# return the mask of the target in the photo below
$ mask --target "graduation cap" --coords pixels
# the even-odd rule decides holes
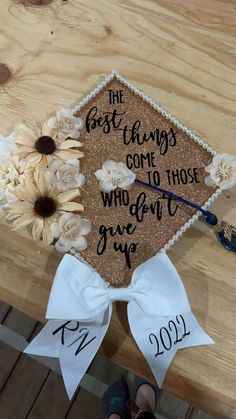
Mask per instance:
[[[167,251],[199,217],[203,216],[208,225],[217,226],[218,218],[207,209],[219,197],[223,188],[234,185],[236,168],[235,158],[225,154],[221,155],[168,112],[117,74],[113,72],[91,93],[76,107],[76,115],[84,120],[84,127],[82,133],[85,157],[82,161],[81,166],[86,178],[86,184],[82,193],[82,201],[86,214],[93,224],[87,248],[82,253],[83,260],[93,267],[108,281],[119,286],[128,283],[133,270],[142,262],[162,251]],[[224,224],[219,230],[219,238],[228,249],[235,251],[233,243],[234,232],[231,226]]]

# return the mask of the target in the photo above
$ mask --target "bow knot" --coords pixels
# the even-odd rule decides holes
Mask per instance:
[[[108,288],[109,299],[111,302],[116,301],[125,301],[129,302],[132,298],[132,288],[129,287],[125,288],[114,288],[110,287],[112,288]]]

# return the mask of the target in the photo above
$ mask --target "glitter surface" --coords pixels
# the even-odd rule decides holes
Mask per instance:
[[[135,121],[141,122],[139,131],[140,135],[157,129],[169,132],[171,128],[176,132],[176,146],[169,146],[166,155],[160,155],[160,148],[155,141],[150,140],[140,145],[136,143],[124,144],[122,130],[112,130],[107,135],[103,131],[103,127],[98,127],[88,133],[85,125],[81,133],[80,139],[84,144],[84,152],[85,156],[81,161],[81,169],[86,178],[86,183],[82,190],[80,202],[85,206],[84,217],[90,219],[92,224],[92,230],[88,237],[88,248],[80,253],[84,260],[91,265],[101,274],[103,278],[114,286],[124,286],[129,284],[133,270],[143,262],[156,254],[193,215],[194,211],[181,203],[174,216],[170,216],[168,210],[168,200],[162,198],[161,194],[137,184],[133,185],[129,193],[129,205],[104,207],[97,179],[94,174],[96,170],[102,167],[102,163],[108,159],[125,162],[127,154],[131,155],[152,153],[153,161],[156,167],[148,167],[147,158],[144,162],[144,167],[133,169],[138,178],[148,181],[148,172],[158,171],[161,180],[160,186],[201,205],[212,195],[215,190],[204,185],[204,167],[210,163],[212,159],[211,153],[189,138],[187,134],[183,132],[117,79],[113,79],[92,99],[77,113],[85,122],[87,114],[92,107],[97,106],[97,118],[105,112],[111,112],[115,109],[120,113],[125,112],[120,127],[126,126],[130,129]],[[142,222],[138,222],[129,212],[129,206],[136,201],[137,197],[143,190],[146,194],[146,204],[154,211],[157,199],[162,207],[162,217],[159,221],[150,209],[145,215]],[[113,232],[118,225],[127,226],[129,222],[137,227],[133,234],[116,235],[107,239],[106,249],[102,255],[97,255],[97,247],[100,239],[99,230],[100,226],[113,227]],[[175,184],[168,184],[172,179],[172,170],[191,169],[196,168],[199,183]],[[126,262],[124,253],[114,250],[114,242],[123,246],[137,243],[136,252],[130,253],[131,269]],[[109,90],[122,90],[124,103],[109,105]],[[176,204],[172,202],[172,210]],[[188,174],[190,182],[192,177]],[[168,178],[167,170],[170,170]]]

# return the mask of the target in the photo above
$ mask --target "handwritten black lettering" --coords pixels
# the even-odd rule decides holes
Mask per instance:
[[[121,243],[114,242],[113,246],[115,251],[118,252],[118,251],[125,255],[125,260],[129,269],[131,269],[132,265],[131,264],[131,253],[135,253],[138,245],[137,241],[135,244],[134,242],[129,245],[126,242],[124,245]]]
[[[58,328],[52,332],[52,335],[54,335],[60,332],[61,332],[61,344],[64,345],[65,343],[65,332],[66,330],[72,332],[77,331],[79,328],[79,322],[77,321],[75,321],[76,324],[74,328],[72,327],[68,327],[67,328],[68,324],[73,323],[72,321],[68,321],[64,323]]]
[[[150,342],[153,346],[155,343],[156,349],[154,355],[156,357],[165,353],[165,351],[169,351],[172,348],[173,344],[176,345],[180,342],[187,336],[192,332],[188,331],[187,333],[186,323],[183,315],[177,315],[174,319],[169,321],[167,325],[163,325],[157,333],[151,332],[148,337]],[[182,338],[178,337],[182,329]]]
[[[106,249],[109,237],[115,237],[116,235],[120,236],[124,236],[125,234],[129,235],[133,234],[136,228],[136,226],[131,223],[129,223],[125,226],[118,225],[115,227],[106,227],[105,225],[101,225],[99,228],[99,232],[100,238],[97,247],[97,253],[98,255],[102,255]]]
[[[124,93],[124,91],[122,90],[114,90],[110,89],[108,90],[109,94],[109,103],[111,104],[120,103],[124,103],[124,97],[123,99]]]
[[[199,177],[198,168],[188,168],[186,169],[182,168],[180,169],[170,170],[166,170],[168,184],[172,186],[173,185],[183,185],[195,183],[199,183],[200,182]]]
[[[95,339],[96,339],[96,336],[92,337],[89,341],[86,342],[86,340],[89,335],[89,329],[87,328],[82,328],[78,331],[81,333],[79,337],[78,337],[71,343],[67,346],[69,347],[73,346],[75,343],[81,340],[81,341],[76,351],[75,352],[75,356],[76,356],[84,349]]]
[[[149,152],[149,153],[142,154],[144,153],[127,154],[126,159],[126,164],[127,166],[130,170],[135,169],[147,167],[148,168],[152,168],[156,167],[155,158],[155,153],[153,152]]]
[[[101,194],[103,205],[104,207],[108,207],[115,206],[115,207],[120,206],[128,206],[129,204],[129,192],[126,190],[115,190],[108,193],[101,192]]]
[[[175,215],[179,206],[172,198],[167,196],[163,195],[159,198],[153,203],[147,203],[147,197],[145,192],[141,192],[138,196],[135,203],[131,204],[129,208],[130,215],[134,217],[137,222],[143,222],[145,214],[150,213],[156,216],[157,220],[161,221],[163,214],[163,206],[164,200],[167,200],[167,209],[168,213],[171,217]]]
[[[125,112],[118,113],[116,109],[114,109],[113,112],[104,112],[101,116],[97,116],[97,114],[98,110],[96,106],[93,106],[89,111],[86,116],[86,120],[85,124],[87,132],[89,133],[93,130],[99,127],[102,128],[104,134],[109,134],[112,130],[117,129],[120,125],[122,120],[121,116],[125,114]]]

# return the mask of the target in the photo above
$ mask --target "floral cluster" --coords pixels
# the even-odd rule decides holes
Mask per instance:
[[[112,160],[105,160],[102,165],[102,169],[98,169],[95,173],[95,175],[99,183],[100,190],[104,191],[104,192],[108,193],[118,188],[126,190],[130,189],[131,185],[134,183],[136,176],[123,162],[116,162]]]
[[[217,153],[213,158],[212,163],[205,167],[205,171],[210,174],[205,178],[206,185],[212,187],[218,187],[223,190],[233,188],[236,184],[236,156],[231,155],[226,153]]]
[[[0,136],[0,215],[6,219],[13,229],[28,228],[34,240],[43,241],[46,245],[55,244],[56,249],[61,252],[66,252],[74,249],[80,251],[87,247],[86,235],[91,231],[91,225],[89,220],[83,218],[78,214],[84,211],[83,205],[79,204],[80,188],[85,184],[85,177],[80,171],[80,159],[84,155],[78,148],[82,147],[82,143],[78,141],[83,120],[74,116],[73,110],[63,108],[58,111],[41,125],[36,124],[32,127],[22,124],[16,125],[13,133],[6,137]]]

